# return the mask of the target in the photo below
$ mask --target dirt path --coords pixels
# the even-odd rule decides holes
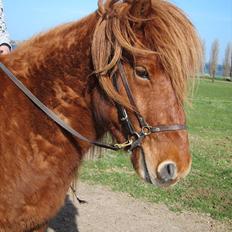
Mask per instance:
[[[67,197],[65,206],[54,220],[50,224],[48,232],[131,232],[209,232],[225,232],[230,231],[228,226],[225,225],[213,220],[206,216],[187,212],[181,213],[176,213],[169,210],[166,206],[159,204],[153,204],[134,199],[123,193],[114,193],[105,187],[97,186],[92,186],[84,183],[80,183],[78,189],[78,196],[88,201],[88,204],[79,204],[74,200],[73,202],[71,197]]]

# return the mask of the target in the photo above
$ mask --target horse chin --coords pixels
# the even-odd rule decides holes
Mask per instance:
[[[175,185],[178,181],[178,178],[168,181],[163,181],[159,179],[156,173],[152,172],[150,167],[146,160],[146,156],[143,149],[140,149],[139,154],[139,162],[137,166],[137,170],[136,170],[140,177],[148,183],[149,183],[157,187],[165,188],[171,186]]]

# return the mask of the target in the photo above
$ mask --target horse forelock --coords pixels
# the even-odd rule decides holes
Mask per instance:
[[[195,76],[201,65],[201,44],[196,31],[194,27],[181,10],[167,1],[159,0],[140,0],[132,1],[126,0],[122,1],[118,0],[108,0],[104,2],[99,0],[99,7],[98,11],[99,17],[93,37],[92,48],[92,57],[95,70],[99,75],[100,82],[103,88],[110,97],[126,107],[131,108],[128,99],[124,98],[116,92],[112,84],[110,72],[116,64],[122,57],[122,52],[125,50],[133,55],[140,54],[147,54],[151,53],[156,54],[159,62],[164,72],[170,79],[179,103],[183,103],[186,93],[188,77]],[[142,33],[142,37],[137,35]]]
[[[19,67],[11,68],[24,76],[26,72],[30,72],[30,68],[26,62],[20,62],[26,58],[28,60],[33,60],[34,67],[39,70],[41,66],[50,65],[45,58],[47,53],[53,53],[55,57],[58,51],[66,50],[74,44],[77,48],[80,40],[85,40],[85,36],[93,33],[88,39],[93,38],[92,43],[92,59],[95,71],[98,75],[100,83],[108,96],[128,108],[132,109],[128,99],[117,93],[112,85],[111,74],[117,63],[122,57],[123,51],[129,52],[132,56],[138,54],[156,54],[157,59],[166,75],[169,76],[179,102],[183,102],[186,91],[188,77],[196,74],[201,62],[201,45],[197,34],[194,27],[182,11],[168,2],[163,0],[109,0],[103,1],[99,0],[98,16],[94,14],[82,20],[82,23],[76,22],[72,24],[67,24],[54,29],[49,32],[36,37],[21,45],[20,52],[16,53],[11,57],[12,63],[17,63]],[[78,54],[82,56],[90,56],[86,53],[78,50]],[[56,40],[50,40],[53,36]]]

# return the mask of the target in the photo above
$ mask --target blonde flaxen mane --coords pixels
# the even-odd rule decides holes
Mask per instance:
[[[99,7],[98,11],[99,17],[93,38],[92,49],[92,55],[94,67],[100,78],[100,82],[109,96],[120,103],[130,108],[129,102],[117,93],[112,85],[111,77],[109,74],[116,64],[122,57],[122,51],[125,50],[133,54],[145,54],[152,53],[156,54],[161,65],[165,73],[169,76],[178,100],[182,104],[184,100],[186,93],[188,77],[195,75],[201,65],[201,44],[194,27],[182,11],[167,1],[159,0],[126,0],[122,1],[118,0],[107,0],[104,4],[102,0],[99,0]],[[140,41],[137,34],[143,32],[143,37],[146,41]]]

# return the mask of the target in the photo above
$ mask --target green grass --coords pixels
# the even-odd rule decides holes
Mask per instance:
[[[117,153],[109,152],[101,158],[95,161],[86,161],[81,173],[81,180],[89,183],[106,185],[111,187],[115,191],[128,192],[131,196],[153,202],[163,202],[173,210],[178,211],[185,209],[209,214],[212,218],[228,221],[232,221],[232,83],[222,82],[211,83],[211,81],[205,80],[201,80],[192,101],[192,107],[188,107],[187,112],[190,135],[191,150],[193,158],[192,170],[188,177],[172,188],[166,189],[156,188],[141,181],[135,173],[131,165],[129,156],[119,152]]]
[[[206,136],[210,138],[220,136],[218,137],[223,138],[227,136],[232,137],[232,83],[226,82],[217,82],[213,83],[209,80],[202,80],[198,86],[195,94],[192,100],[193,104],[192,108],[187,109],[188,120],[188,124],[190,128],[192,133],[201,136],[199,137]]]

